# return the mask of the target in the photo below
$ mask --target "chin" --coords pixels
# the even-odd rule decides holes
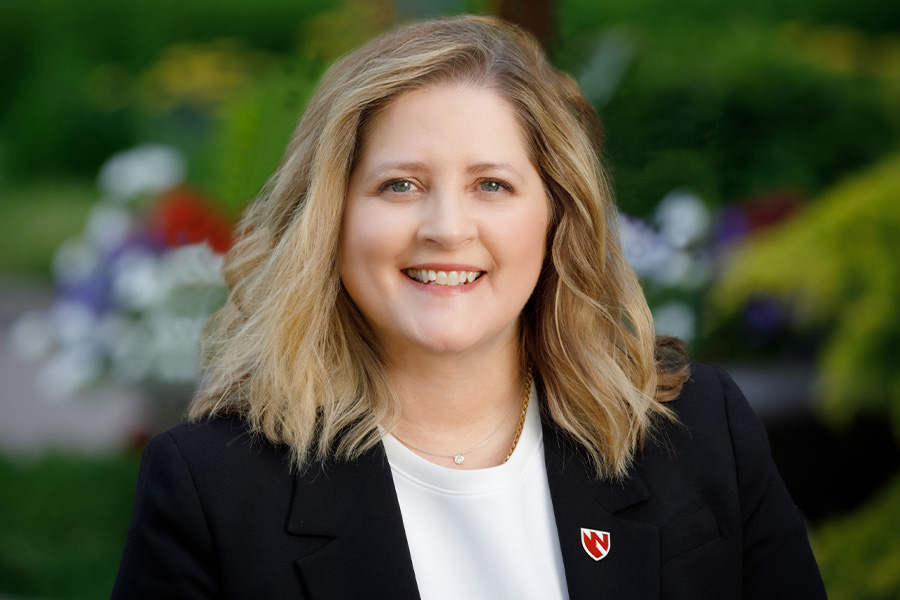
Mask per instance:
[[[413,345],[430,354],[451,356],[464,354],[468,352],[479,353],[500,346],[504,346],[508,343],[517,344],[515,329],[498,332],[493,332],[488,335],[473,335],[472,327],[474,323],[470,323],[470,327],[460,327],[450,331],[443,328],[439,331],[431,330],[420,330],[411,340]]]
[[[463,340],[452,338],[432,338],[425,340],[418,340],[417,345],[424,351],[432,354],[443,355],[453,355],[462,354],[468,351],[477,350],[478,344],[471,340]]]
[[[405,348],[405,352],[410,353],[420,352],[434,355],[445,354],[449,355],[462,353],[477,348],[482,341],[480,337],[472,335],[468,332],[442,326],[438,327],[425,325],[418,323],[402,327],[391,335],[379,336],[385,344],[393,344],[398,348]]]

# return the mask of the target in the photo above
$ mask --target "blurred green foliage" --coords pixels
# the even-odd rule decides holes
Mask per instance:
[[[60,241],[76,235],[83,229],[86,218],[96,199],[96,189],[91,180],[69,179],[47,179],[29,184],[9,184],[0,195],[0,213],[3,217],[0,221],[0,274],[27,273],[47,274],[50,269],[50,259]]]
[[[203,43],[232,39],[247,48],[266,53],[286,53],[300,45],[301,23],[310,16],[333,7],[337,2],[326,0],[197,0],[135,0],[130,2],[95,0],[85,3],[66,0],[19,0],[0,3],[0,107],[0,142],[3,148],[0,170],[18,178],[49,173],[91,173],[112,153],[142,141],[158,141],[154,120],[148,118],[148,87],[152,87],[153,66],[169,47],[183,42]]]
[[[875,166],[836,185],[799,216],[739,247],[715,286],[712,305],[727,314],[739,310],[747,299],[762,292],[790,301],[801,324],[826,328],[827,337],[820,351],[819,392],[827,415],[844,422],[863,410],[889,415],[900,435],[900,372],[897,368],[896,350],[900,347],[900,177],[900,154],[893,154]]]
[[[713,291],[713,307],[725,314],[737,313],[747,300],[763,292],[789,301],[798,324],[824,332],[817,365],[818,392],[825,415],[842,424],[863,413],[889,417],[900,439],[900,375],[896,354],[900,343],[900,167],[900,154],[894,154],[870,168],[834,186],[802,214],[738,248]],[[859,511],[824,525],[818,534],[815,550],[831,598],[890,599],[900,597],[900,477],[895,476],[892,485]]]
[[[897,534],[900,529],[900,479],[898,476],[870,502],[850,515],[836,519],[820,527],[813,538],[813,548],[831,600],[892,600],[900,597],[900,538]]]
[[[335,57],[397,21],[391,2],[293,0],[165,2],[96,0],[85,5],[58,0],[4,2],[0,10],[0,177],[29,178],[55,173],[91,176],[106,157],[139,141],[171,143],[191,153],[197,180],[236,195],[220,176],[223,165],[239,155],[270,167],[286,136],[281,123],[295,121],[316,75]],[[697,0],[679,6],[677,12],[660,0],[594,3],[567,0],[556,3],[559,34],[550,50],[557,64],[578,74],[600,35],[614,29],[630,38],[636,50],[619,89],[601,111],[608,133],[608,153],[623,206],[632,213],[644,214],[673,187],[692,187],[713,205],[780,186],[816,194],[839,175],[868,164],[893,144],[900,130],[900,120],[880,76],[864,69],[839,72],[809,58],[819,46],[844,47],[808,33],[837,29],[862,36],[867,65],[888,52],[875,43],[887,37],[894,11],[872,0],[848,6],[828,0],[757,1],[752,7]],[[278,101],[264,97],[266,87],[278,94],[294,85],[297,101],[267,124],[282,135],[266,134],[244,155],[253,111]],[[234,98],[243,94],[259,97],[256,109]],[[448,3],[478,10],[479,2]],[[238,122],[221,126],[222,115]],[[233,100],[243,108],[225,108]]]
[[[597,104],[606,128],[606,152],[622,207],[629,213],[646,216],[665,194],[675,188],[692,189],[713,207],[775,189],[787,189],[801,197],[813,197],[842,176],[874,162],[900,139],[900,114],[894,108],[899,100],[900,38],[889,33],[894,12],[880,2],[865,0],[850,7],[830,0],[759,1],[751,7],[708,0],[692,0],[675,11],[660,0],[593,2],[562,0],[556,3],[558,33],[549,50],[556,64],[585,78],[591,57],[604,37],[618,34],[631,49],[609,97]],[[333,59],[394,24],[409,10],[387,0],[293,0],[165,2],[96,0],[86,5],[57,0],[0,3],[0,175],[0,180],[17,184],[60,175],[90,179],[109,155],[140,142],[169,143],[188,153],[193,183],[237,210],[253,197],[274,168],[315,81]],[[497,8],[501,3],[472,1],[429,4],[429,10]],[[13,270],[34,272],[33,260],[12,265]],[[47,232],[52,245],[61,241]]]
[[[210,161],[207,173],[202,177],[211,193],[231,207],[240,208],[256,195],[279,161],[297,121],[299,107],[304,106],[318,79],[320,71],[303,62],[285,66],[274,74],[232,100],[224,109],[221,126],[215,134],[217,151],[210,154],[215,157]]]
[[[0,583],[2,593],[32,597],[83,600],[108,597],[114,580],[132,508],[140,455],[133,453],[104,457],[80,457],[51,455],[35,460],[0,458]]]
[[[278,65],[224,102],[219,112],[218,127],[211,137],[209,149],[205,156],[196,157],[206,168],[196,176],[208,191],[230,206],[240,208],[256,195],[279,162],[292,132],[318,80],[331,62],[384,30],[394,23],[396,15],[387,1],[348,1],[338,8],[318,14],[306,20],[301,28],[301,41],[293,54],[284,57]],[[322,37],[321,31],[330,32]]]
[[[100,0],[85,6],[57,0],[0,3],[0,124],[0,208],[4,215],[0,250],[9,249],[0,260],[0,273],[48,273],[53,249],[81,228],[87,208],[86,199],[100,165],[115,152],[146,142],[169,144],[188,154],[191,182],[237,211],[256,194],[276,165],[314,84],[331,61],[386,28],[397,16],[387,1],[241,0],[206,2],[123,3]]]
[[[895,71],[900,70],[900,37],[876,38],[875,42],[845,27],[817,29],[806,22],[783,23],[763,13],[752,19],[741,9],[709,8],[705,18],[680,7],[676,16],[661,5],[655,19],[643,12],[613,10],[619,3],[571,3],[562,3],[561,38],[557,61],[578,75],[601,33],[615,25],[614,31],[630,40],[635,53],[619,89],[607,104],[597,107],[606,127],[607,155],[612,167],[620,205],[631,214],[645,215],[673,188],[693,189],[714,206],[777,189],[791,189],[805,198],[820,192],[840,177],[868,164],[896,146],[900,133],[900,115],[895,109],[899,89]],[[852,61],[857,50],[893,63],[882,71],[841,67],[840,61]],[[862,48],[833,42],[858,39]],[[821,50],[832,45],[839,51],[823,57]],[[620,11],[628,16],[610,16]]]

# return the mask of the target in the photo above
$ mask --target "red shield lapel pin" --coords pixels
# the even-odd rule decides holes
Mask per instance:
[[[581,528],[581,534],[582,546],[587,553],[593,560],[598,561],[602,559],[608,554],[610,547],[610,536],[609,532],[595,530],[591,529]]]

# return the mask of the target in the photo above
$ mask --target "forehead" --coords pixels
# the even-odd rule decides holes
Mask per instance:
[[[530,148],[518,115],[513,106],[502,94],[492,88],[470,84],[447,84],[431,85],[405,92],[390,102],[367,121],[361,131],[357,163],[364,162],[373,153],[416,152],[440,146],[448,151],[465,149],[469,153],[480,150],[486,154],[492,151],[516,154],[532,163]]]

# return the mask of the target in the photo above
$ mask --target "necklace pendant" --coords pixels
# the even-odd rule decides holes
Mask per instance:
[[[454,462],[458,465],[463,463],[465,459],[465,458],[462,454],[458,454],[453,457]]]

